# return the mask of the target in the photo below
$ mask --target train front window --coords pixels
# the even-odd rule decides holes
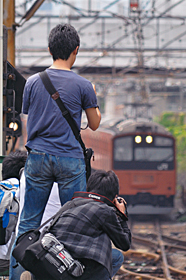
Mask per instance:
[[[132,161],[133,157],[133,145],[132,141],[133,141],[132,137],[121,137],[123,138],[119,138],[115,139],[114,144],[114,160],[117,161]]]
[[[170,138],[157,136],[155,138],[154,145],[157,146],[172,146],[173,144],[173,140]]]
[[[117,170],[161,170],[174,170],[174,142],[172,138],[155,135],[152,136],[147,134],[142,134],[140,135],[135,135],[119,137],[114,139],[113,162],[113,168]],[[148,141],[146,137],[153,138]],[[140,141],[137,140],[140,136]]]
[[[141,147],[143,148],[135,148],[134,151],[134,160],[137,161],[158,161],[169,162],[173,160],[173,149],[171,148],[161,148],[149,147],[151,148],[145,147]]]

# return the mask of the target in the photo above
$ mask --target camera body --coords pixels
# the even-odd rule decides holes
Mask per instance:
[[[120,204],[122,201],[123,200],[119,197],[117,197],[117,200]]]

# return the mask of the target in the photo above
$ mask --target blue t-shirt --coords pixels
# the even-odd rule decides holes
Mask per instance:
[[[79,143],[76,139],[69,125],[63,116],[57,104],[46,90],[38,73],[28,78],[24,89],[23,100],[23,106],[22,110],[24,114],[28,114],[27,127],[27,132],[28,136],[27,140],[26,147],[54,155],[68,157],[79,158],[83,158],[83,152]],[[46,69],[47,72],[54,86],[59,93],[60,97],[76,122],[80,129],[81,121],[82,109],[85,110],[89,108],[97,107],[97,99],[93,88],[91,82],[71,71],[54,69]]]

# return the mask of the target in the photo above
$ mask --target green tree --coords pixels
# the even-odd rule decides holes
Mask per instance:
[[[156,118],[155,122],[156,121],[162,125],[175,137],[176,141],[176,152],[177,166],[177,170],[178,174],[185,172],[186,168],[186,113],[184,113],[164,112],[160,117]]]

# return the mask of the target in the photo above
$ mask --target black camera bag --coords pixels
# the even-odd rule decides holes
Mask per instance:
[[[37,256],[40,257],[39,254],[43,254],[44,251],[42,247],[41,249],[40,238],[40,231],[36,230],[28,230],[30,231],[26,232],[19,237],[16,242],[16,245],[14,249],[12,254],[13,256],[17,261],[24,269],[29,271],[39,278],[43,278],[47,279],[48,277],[48,273],[43,266],[42,262],[38,257],[38,259],[32,254],[28,254],[28,251],[31,246],[36,245],[37,252],[36,253]]]
[[[41,225],[36,229],[32,229],[26,232],[19,236],[16,242],[16,245],[12,253],[13,256],[17,261],[24,269],[29,271],[33,274],[38,278],[42,280],[59,280],[66,279],[67,275],[69,280],[71,278],[70,272],[66,269],[63,271],[59,271],[58,267],[53,263],[48,262],[45,257],[48,252],[49,251],[45,250],[41,244],[42,237],[49,232],[50,228],[54,225],[62,213],[67,210],[75,206],[73,202],[71,201],[65,204],[57,213]],[[53,221],[40,232],[41,227],[42,228],[51,221],[52,219]]]

